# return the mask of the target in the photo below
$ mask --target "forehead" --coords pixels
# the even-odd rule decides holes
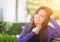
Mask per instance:
[[[41,15],[46,15],[46,11],[43,9],[42,9],[38,11],[38,14]]]

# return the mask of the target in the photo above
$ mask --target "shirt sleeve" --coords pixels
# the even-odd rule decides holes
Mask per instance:
[[[25,28],[23,29],[21,34],[20,35],[20,36],[17,40],[17,42],[26,42],[36,34],[33,32],[28,33],[25,37],[24,34],[24,33],[28,26],[28,24],[27,24],[23,27]]]
[[[57,20],[55,20],[51,18],[50,21],[54,26],[56,28],[60,28],[60,27],[56,21]]]
[[[59,37],[60,39],[60,27],[57,22],[53,19],[50,20],[50,21],[53,25],[55,28],[54,30],[51,26],[52,35],[56,37]]]

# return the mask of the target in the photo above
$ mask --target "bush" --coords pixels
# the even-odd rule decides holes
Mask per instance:
[[[23,26],[27,23],[16,23],[4,22],[0,22],[0,33],[5,34],[13,35],[20,34],[22,30],[22,26]]]
[[[13,25],[9,30],[7,33],[10,34],[15,34],[13,35],[20,34],[22,30],[22,26],[26,25],[24,24],[26,23],[13,23]]]
[[[15,35],[13,36],[5,34],[0,34],[0,42],[16,42],[17,38]]]
[[[0,22],[0,33],[4,33],[5,31],[5,27],[4,27],[6,24],[6,22]]]

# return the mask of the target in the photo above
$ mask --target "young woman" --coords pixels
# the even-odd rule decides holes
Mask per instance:
[[[58,27],[60,27],[57,23],[57,22],[52,19],[50,21],[50,17],[52,13],[52,10],[49,8],[45,6],[43,6],[39,8],[38,9],[35,14],[32,18],[31,22],[30,23],[25,25],[25,27],[20,35],[20,36],[17,40],[17,42],[50,42],[51,38],[51,36],[58,37],[60,37],[60,28]],[[50,26],[48,26],[49,20],[55,27],[55,29]]]

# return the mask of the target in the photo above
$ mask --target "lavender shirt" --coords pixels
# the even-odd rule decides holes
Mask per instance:
[[[53,34],[54,37],[56,37],[60,38],[60,27],[55,20],[51,19],[50,22],[54,25],[55,29],[50,26],[48,26],[48,42],[50,42],[50,40]],[[17,42],[29,42],[27,41],[35,35],[35,33],[33,32],[31,32],[26,35],[25,37],[24,34],[24,33],[27,28],[29,24],[26,24],[25,27],[20,35],[20,36],[17,40]]]

